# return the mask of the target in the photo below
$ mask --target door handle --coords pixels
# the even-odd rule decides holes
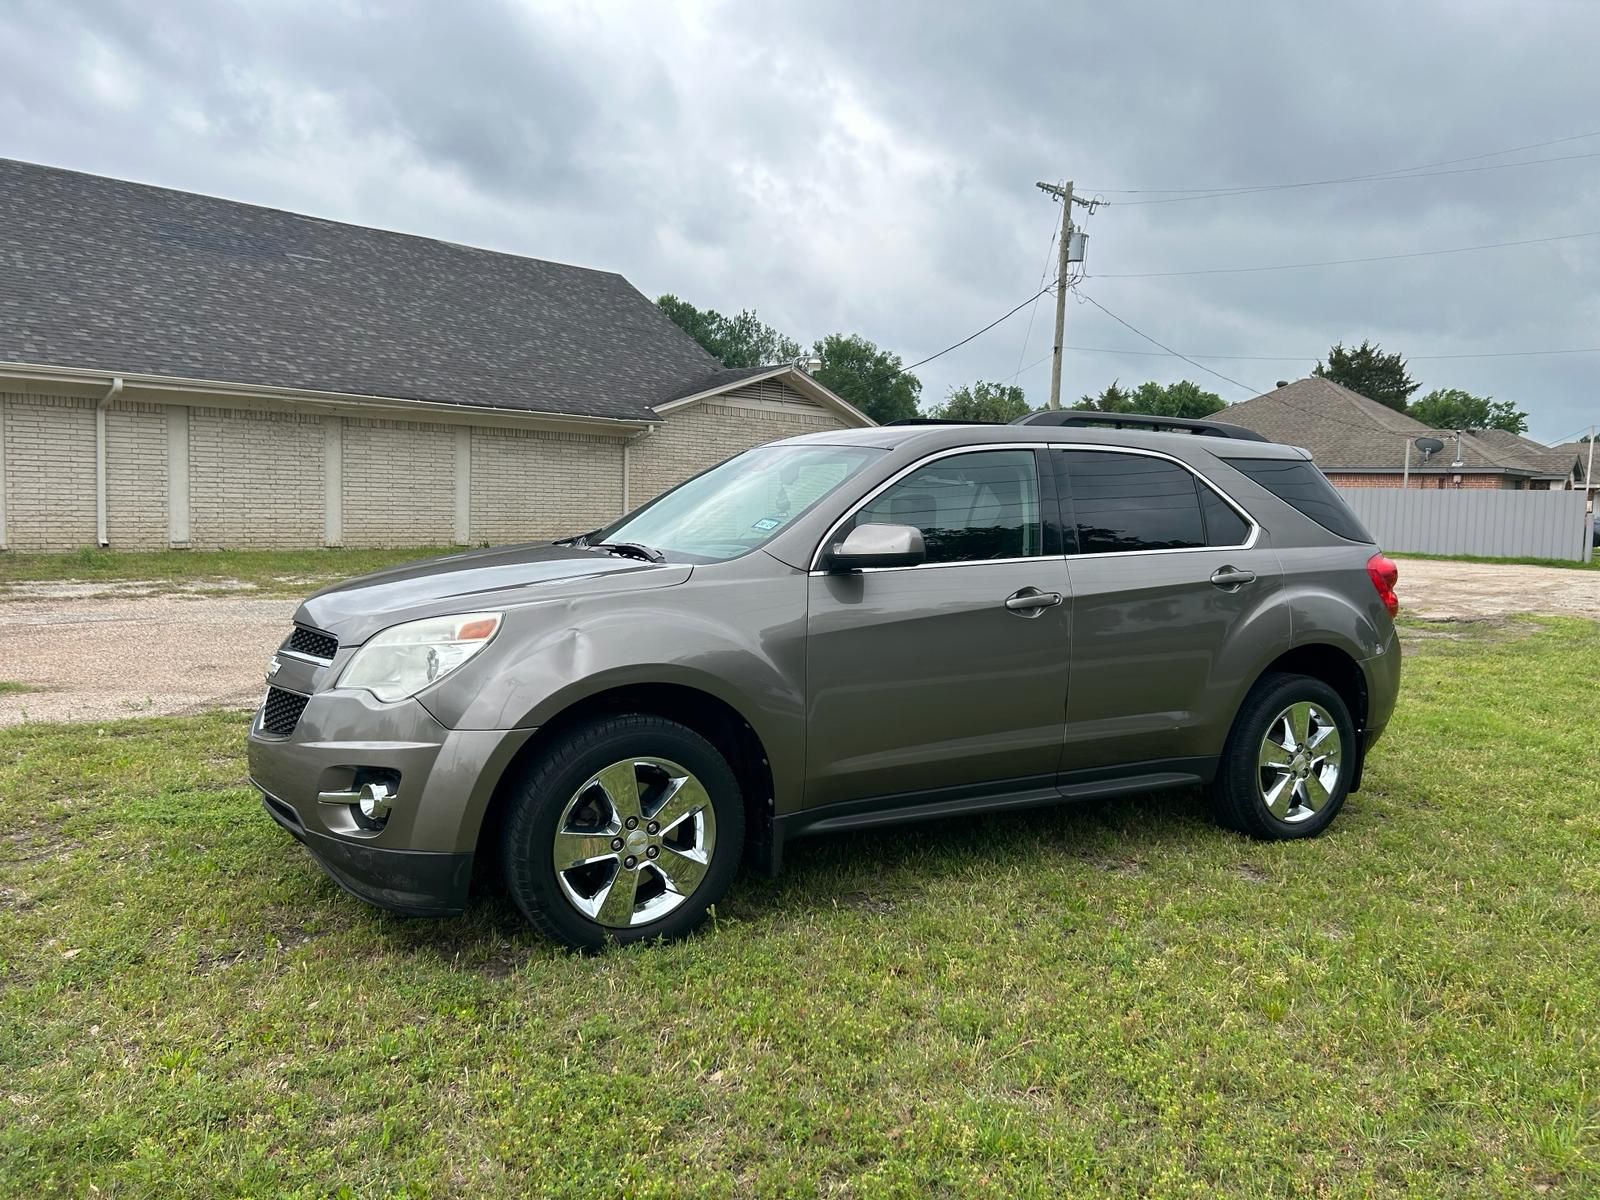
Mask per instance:
[[[1253,582],[1256,578],[1256,573],[1226,565],[1213,572],[1209,581],[1214,585],[1225,590],[1235,590],[1241,586]]]
[[[1024,616],[1036,616],[1041,614],[1043,610],[1061,604],[1063,599],[1062,594],[1055,592],[1042,592],[1032,587],[1024,587],[1006,599],[1005,606],[1008,610]]]

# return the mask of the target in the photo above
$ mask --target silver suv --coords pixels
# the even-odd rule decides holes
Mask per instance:
[[[745,862],[772,873],[796,836],[1199,784],[1224,825],[1262,839],[1304,838],[1322,832],[1360,781],[1365,756],[1391,717],[1399,680],[1394,569],[1304,452],[1223,425],[1130,418],[1108,430],[1104,418],[1052,411],[1012,427],[926,423],[810,435],[758,447],[710,469],[602,530],[557,542],[468,552],[373,574],[312,595],[270,665],[266,697],[249,734],[250,772],[269,812],[350,893],[396,911],[436,916],[462,911],[476,864],[499,876],[526,917],[548,935],[577,946],[681,935],[698,925]]]

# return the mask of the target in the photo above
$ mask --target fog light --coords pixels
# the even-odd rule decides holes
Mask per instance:
[[[389,787],[383,783],[365,783],[360,789],[357,800],[362,815],[373,821],[381,821],[390,813],[392,793]]]

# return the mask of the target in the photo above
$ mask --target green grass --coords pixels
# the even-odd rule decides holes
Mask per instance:
[[[0,555],[0,591],[17,584],[73,581],[113,585],[135,581],[173,587],[233,580],[273,594],[302,595],[310,584],[328,583],[400,563],[454,552],[448,547],[422,547],[367,549],[259,550],[178,550],[139,552],[85,547],[69,553],[8,552]]]
[[[0,680],[0,695],[32,693],[39,690],[36,686],[20,682]]]
[[[1323,839],[1264,845],[1213,828],[1194,795],[1121,801],[796,844],[780,881],[741,880],[704,934],[685,944],[571,956],[526,933],[502,900],[480,901],[459,921],[405,921],[346,898],[261,812],[244,779],[242,718],[229,715],[0,731],[0,1194],[8,1196],[594,1196],[678,1194],[876,1196],[1595,1196],[1600,1185],[1600,797],[1591,719],[1600,627],[1587,621],[1415,627],[1402,703],[1361,792]]]
[[[1581,570],[1600,570],[1600,551],[1594,560],[1586,563],[1567,560],[1532,557],[1503,557],[1389,552],[1389,557],[1399,560],[1414,559],[1509,565],[1528,565]]]

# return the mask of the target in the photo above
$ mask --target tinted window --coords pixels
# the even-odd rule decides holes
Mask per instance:
[[[1312,462],[1304,460],[1258,459],[1239,459],[1230,457],[1224,461],[1334,534],[1355,541],[1369,543],[1373,540],[1331,484]]]
[[[1193,474],[1174,463],[1145,455],[1090,451],[1060,451],[1077,532],[1079,554],[1198,547],[1206,545],[1202,514]]]
[[[1208,545],[1215,547],[1232,547],[1241,545],[1248,539],[1250,525],[1221,496],[1208,486],[1201,484],[1198,488],[1203,512]]]
[[[980,451],[946,457],[914,471],[878,495],[857,514],[855,523],[916,525],[923,533],[929,562],[952,562],[1032,556],[1041,553],[1041,533],[1035,461],[1032,450]]]

